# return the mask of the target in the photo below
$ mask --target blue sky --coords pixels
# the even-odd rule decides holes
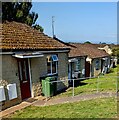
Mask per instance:
[[[56,16],[54,18],[55,22],[54,23],[55,35],[60,39],[65,42],[81,42],[90,41],[94,43],[104,42],[109,43],[117,43],[117,3],[115,2],[35,2],[34,1],[33,6],[31,11],[37,12],[39,16],[36,22],[36,23],[41,25],[44,29],[44,33],[52,37],[52,16]]]

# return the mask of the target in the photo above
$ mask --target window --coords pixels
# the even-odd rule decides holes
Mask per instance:
[[[76,66],[75,70],[78,71],[80,70],[80,61],[79,58],[76,62]]]
[[[51,62],[47,62],[47,73],[50,74],[51,72]]]
[[[28,70],[29,72],[28,67],[28,63],[27,59],[23,59],[18,61],[19,73],[19,79],[22,81],[27,81],[29,79],[29,75]]]
[[[58,59],[57,55],[50,55],[52,56],[47,56],[47,73],[50,74],[56,74],[57,72],[58,63]]]
[[[99,60],[96,60],[95,66],[96,70],[99,70]]]

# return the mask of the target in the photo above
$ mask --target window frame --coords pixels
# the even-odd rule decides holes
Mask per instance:
[[[56,55],[54,56],[57,56],[57,60],[54,60],[53,62],[53,56],[55,55],[52,55],[50,56],[52,60],[50,61],[49,62],[47,58],[47,75],[54,75],[58,73],[58,56]],[[57,72],[53,72],[53,63],[55,63],[56,69],[55,67],[56,71]],[[48,73],[48,63],[50,63],[50,73]]]

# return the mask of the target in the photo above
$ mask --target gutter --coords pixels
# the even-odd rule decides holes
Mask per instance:
[[[69,50],[57,50],[45,51],[36,51],[38,50],[32,51],[28,51],[22,50],[24,51],[18,51],[14,52],[16,51],[12,52],[0,52],[0,55],[12,55],[16,53],[21,53],[25,52],[23,53],[32,52],[37,52],[35,51],[46,54],[49,53],[58,53],[69,52]]]

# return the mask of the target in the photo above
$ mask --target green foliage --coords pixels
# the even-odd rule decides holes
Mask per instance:
[[[111,55],[118,56],[119,56],[119,48],[118,47],[114,47],[112,50],[113,54]]]
[[[118,64],[119,62],[119,47],[115,47],[113,48],[112,49],[113,54],[112,52],[112,54],[113,56],[117,56],[118,60]]]
[[[44,30],[42,27],[37,24],[36,24],[32,27],[38,30],[40,29],[41,32],[45,31]]]
[[[87,41],[83,43],[87,44],[91,44],[91,42],[89,41]]]
[[[99,42],[99,44],[107,44],[104,42]]]
[[[30,12],[30,11],[32,7],[32,3],[30,2],[3,2],[2,5],[2,20],[3,22],[7,20],[8,21],[14,21],[23,23],[27,24],[32,27],[38,29],[36,30],[41,30],[39,31],[43,32],[43,28],[39,25],[35,24],[36,21],[38,17],[38,14],[34,12]],[[33,27],[35,26],[40,26],[38,27]]]
[[[72,103],[68,103],[57,105],[48,106],[40,107],[31,106],[24,109],[16,112],[16,113],[11,116],[11,118],[40,118],[44,120],[46,118],[78,118],[82,118],[86,119],[87,118],[91,118],[91,120],[94,118],[113,118],[117,117],[117,102],[116,98],[98,98],[100,99],[89,100],[77,102]]]

